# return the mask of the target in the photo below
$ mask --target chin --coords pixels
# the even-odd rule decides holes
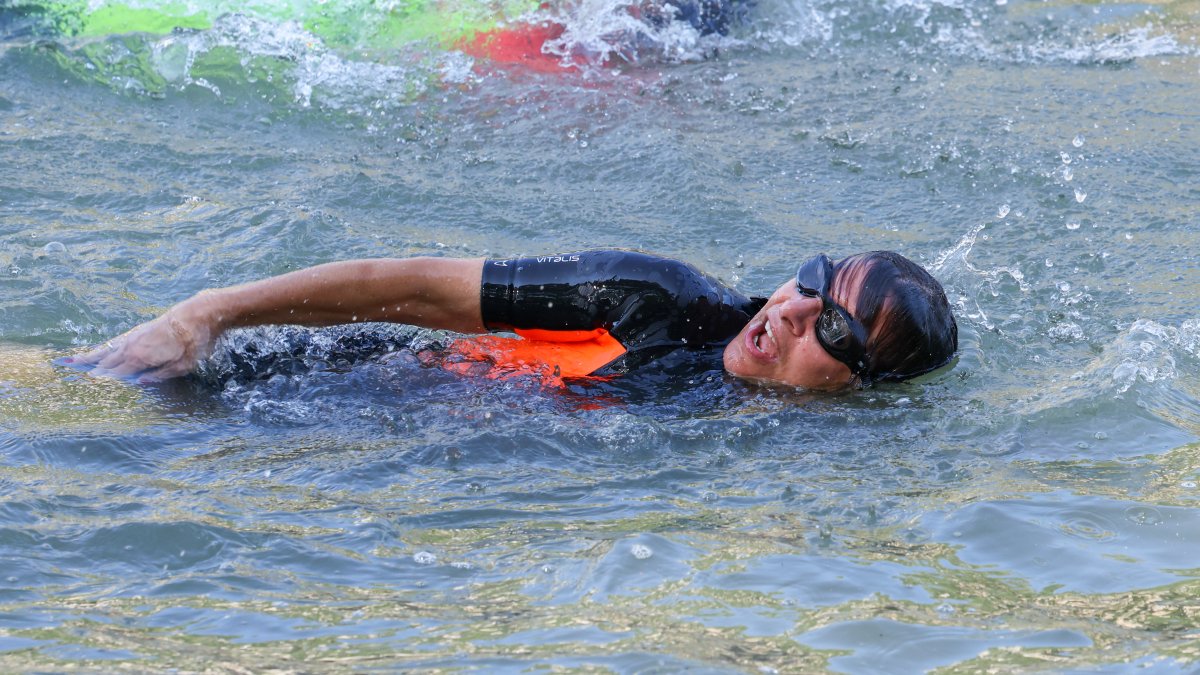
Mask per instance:
[[[737,377],[747,377],[742,368],[742,363],[743,359],[736,353],[736,349],[732,342],[724,351],[722,357],[723,366],[725,371]]]

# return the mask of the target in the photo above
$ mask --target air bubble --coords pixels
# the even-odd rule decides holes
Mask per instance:
[[[633,557],[639,560],[644,560],[653,556],[653,551],[648,547],[642,544],[634,544],[631,549],[631,553]]]
[[[48,242],[43,248],[43,252],[47,254],[54,254],[63,253],[67,250],[63,243],[56,241]]]
[[[1060,155],[1061,162],[1064,164],[1070,164],[1072,160],[1071,156],[1066,152],[1061,152]]]
[[[1006,217],[1010,211],[1009,205],[1005,204],[999,207],[996,214],[998,219],[1002,219]]]
[[[1068,222],[1065,226],[1067,230],[1072,230],[1072,231],[1080,229],[1080,223],[1076,222]]]
[[[1062,174],[1063,174],[1063,179],[1068,182],[1072,180],[1074,176],[1073,171],[1070,166],[1064,166]]]
[[[413,561],[420,565],[432,565],[436,563],[437,559],[436,555],[427,551],[419,551],[413,555]]]
[[[1081,147],[1084,143],[1084,139],[1082,135],[1076,135],[1072,141],[1072,145],[1077,148]]]
[[[1087,197],[1087,193],[1079,188],[1074,191],[1075,198],[1078,203],[1083,203]]]

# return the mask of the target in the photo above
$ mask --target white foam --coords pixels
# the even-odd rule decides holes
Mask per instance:
[[[1093,363],[1073,376],[1072,380],[1081,380],[1111,391],[1115,394],[1124,394],[1140,382],[1153,383],[1174,380],[1178,375],[1178,360],[1189,356],[1196,357],[1200,348],[1200,319],[1189,319],[1177,327],[1169,326],[1147,319],[1138,319],[1109,344]]]
[[[630,3],[625,0],[583,0],[577,3],[538,13],[531,19],[554,22],[564,26],[564,31],[559,37],[546,43],[542,49],[545,53],[569,60],[581,58],[594,66],[617,62],[635,63],[648,58],[679,62],[702,59],[722,41],[719,36],[703,36],[687,22],[677,20],[657,22],[635,16],[630,12]],[[674,11],[668,8],[663,11],[669,14]]]
[[[1141,58],[1187,54],[1186,50],[1178,44],[1174,36],[1155,32],[1151,28],[1143,26],[1133,28],[1126,32],[1104,37],[1098,41],[1072,45],[1063,45],[1040,43],[1024,48],[1024,56],[1035,61],[1063,61],[1083,65],[1095,65],[1127,63]]]
[[[276,22],[243,14],[225,14],[214,21],[210,30],[164,36],[151,45],[152,62],[156,70],[167,82],[180,89],[190,86],[203,86],[220,96],[220,90],[196,75],[195,64],[200,57],[219,48],[232,48],[242,55],[242,64],[247,70],[248,79],[252,81],[256,58],[273,59],[278,64],[291,64],[285,71],[294,101],[303,107],[318,106],[328,109],[342,109],[368,105],[377,108],[404,103],[424,91],[432,75],[439,69],[458,82],[469,80],[469,67],[462,64],[462,55],[450,53],[440,60],[434,58],[429,67],[393,65],[369,61],[349,60],[325,45],[320,38],[307,31],[296,21]]]

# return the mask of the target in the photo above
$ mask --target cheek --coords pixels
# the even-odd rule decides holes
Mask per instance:
[[[789,361],[787,370],[782,379],[791,384],[810,389],[839,389],[850,383],[851,373],[848,367],[830,356],[818,343],[806,341],[803,345],[799,345]]]

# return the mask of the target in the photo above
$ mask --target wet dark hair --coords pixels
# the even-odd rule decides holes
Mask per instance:
[[[941,284],[923,268],[900,254],[889,251],[874,251],[845,258],[836,264],[830,292],[868,331],[867,349],[869,357],[863,383],[905,380],[934,370],[948,363],[958,346],[957,327]]]

